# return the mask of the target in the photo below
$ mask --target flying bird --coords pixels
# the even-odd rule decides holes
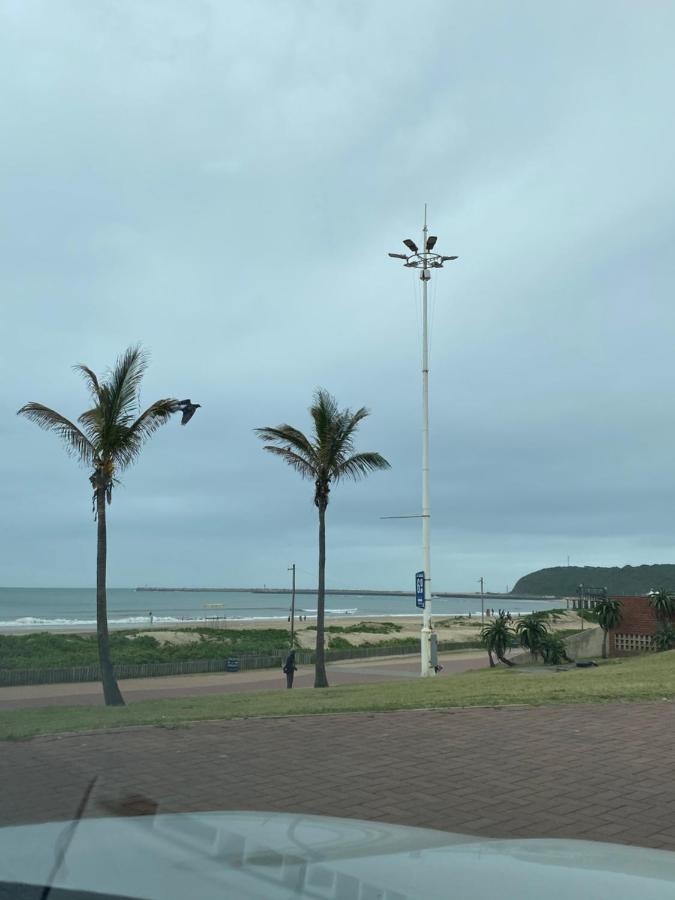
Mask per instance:
[[[178,407],[182,412],[181,425],[186,425],[190,420],[198,408],[200,408],[202,404],[193,404],[189,398],[178,403]]]

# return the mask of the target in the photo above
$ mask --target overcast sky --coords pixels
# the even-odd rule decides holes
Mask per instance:
[[[0,584],[19,586],[90,586],[95,582],[95,537],[88,473],[69,459],[56,438],[14,414],[25,401],[38,400],[74,418],[87,407],[87,393],[71,366],[82,361],[102,373],[129,344],[141,341],[152,357],[141,400],[188,396],[204,405],[186,429],[173,422],[156,434],[114,495],[109,518],[109,582],[112,586],[285,584],[294,561],[302,588],[316,584],[317,524],[311,485],[262,450],[251,429],[286,422],[309,430],[307,408],[318,385],[329,389],[343,406],[371,408],[357,447],[386,455],[392,470],[334,489],[328,513],[328,586],[409,587],[422,558],[419,520],[382,521],[381,516],[419,513],[421,396],[418,281],[386,254],[420,232],[425,201],[440,252],[461,256],[432,279],[431,393],[432,575],[436,590],[474,590],[482,574],[488,590],[502,590],[526,572],[551,565],[675,563],[675,252],[674,4],[665,2],[356,2],[169,0],[0,0],[0,262],[3,334],[0,433]]]

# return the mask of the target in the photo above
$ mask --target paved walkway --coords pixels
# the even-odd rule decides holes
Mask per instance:
[[[142,727],[112,732],[43,738],[0,746],[0,824],[24,823],[71,817],[92,778],[97,779],[84,814],[89,816],[216,809],[285,811],[363,818],[494,837],[573,837],[675,849],[675,704],[666,702],[528,708],[520,707],[256,719],[201,724],[173,729]]]
[[[132,679],[121,680],[119,684],[127,702],[135,702],[140,700],[271,689],[285,689],[285,677],[281,672],[280,668],[244,671],[239,673],[217,673],[198,675]],[[53,705],[103,705],[100,682],[23,686],[0,689],[0,710]],[[329,683],[334,685],[354,683],[389,681],[393,679],[416,679],[419,675],[419,656],[352,660],[329,664],[327,668]],[[443,667],[441,676],[466,670],[486,667],[488,663],[485,651],[454,651],[439,656]],[[301,666],[296,674],[294,688],[312,688],[314,679],[313,666]]]

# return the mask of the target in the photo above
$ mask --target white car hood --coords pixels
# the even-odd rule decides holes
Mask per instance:
[[[491,840],[367,821],[289,814],[253,812],[212,812],[123,818],[105,818],[0,828],[0,881],[156,900],[178,900],[311,898],[315,900],[430,900],[449,897],[472,900],[516,897],[520,900],[567,900],[587,897],[596,900],[655,900],[675,897],[675,853],[602,843],[568,840]]]

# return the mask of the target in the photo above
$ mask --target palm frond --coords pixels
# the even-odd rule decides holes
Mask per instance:
[[[101,388],[101,394],[105,394],[105,417],[107,426],[130,420],[138,404],[138,395],[141,383],[148,364],[147,354],[143,350],[139,344],[128,348],[116,362],[112,371]]]
[[[103,411],[100,404],[97,405],[86,411],[78,417],[78,421],[82,426],[88,438],[96,447],[100,447],[102,443],[102,436],[105,426],[105,421]]]
[[[314,402],[310,410],[314,423],[316,437],[315,442],[317,458],[323,470],[326,474],[353,451],[353,437],[349,430],[349,425],[352,415],[351,411],[347,409],[340,411],[336,399],[324,389],[318,389],[315,395]]]
[[[72,368],[83,376],[93,400],[99,401],[100,397],[100,386],[96,375],[88,366],[81,364],[76,365]]]
[[[675,596],[664,590],[660,590],[652,595],[649,600],[649,604],[654,610],[657,616],[663,621],[667,621],[675,615]]]
[[[298,471],[303,478],[314,479],[317,477],[317,473],[316,468],[309,463],[305,458],[292,450],[288,447],[281,447],[273,445],[265,445],[263,449],[281,458],[289,465]]]
[[[369,410],[363,407],[353,413],[348,407],[336,416],[333,429],[332,439],[328,449],[328,455],[331,460],[342,461],[354,451],[354,436],[360,422],[369,415]]]
[[[363,419],[367,418],[370,414],[370,410],[366,407],[362,407],[352,414],[349,424],[349,428],[350,432],[354,431],[358,425]]]
[[[38,403],[32,402],[23,406],[17,413],[25,417],[45,430],[54,432],[62,439],[68,452],[76,457],[86,465],[93,465],[96,455],[96,450],[93,444],[79,428],[72,422],[54,410]]]
[[[604,631],[608,631],[616,627],[620,624],[622,617],[622,609],[623,605],[621,601],[617,599],[607,597],[596,603],[595,608],[598,623]]]
[[[324,389],[318,389],[315,394],[314,401],[310,409],[310,414],[314,422],[316,438],[316,444],[322,457],[330,446],[334,444],[335,426],[336,420],[340,415],[337,402],[333,396]]]
[[[358,427],[359,423],[370,415],[370,411],[366,407],[362,407],[353,413],[349,409],[345,410],[344,422],[342,423],[343,433],[343,439],[347,439],[351,442],[352,437]]]
[[[167,398],[156,401],[141,414],[129,427],[122,426],[117,430],[118,438],[117,445],[112,450],[116,465],[120,471],[130,465],[138,456],[144,443],[156,431],[170,420],[171,416],[179,410],[179,401],[172,398]]]
[[[264,449],[282,458],[307,478],[312,478],[316,484],[315,502],[319,505],[326,505],[331,482],[343,479],[359,480],[373,471],[389,468],[391,464],[378,453],[353,453],[353,437],[360,421],[370,413],[364,406],[355,412],[348,409],[340,411],[336,401],[327,391],[320,389],[316,393],[310,411],[314,424],[315,435],[313,440],[308,439],[302,432],[288,425],[255,429],[257,436],[268,443]]]
[[[261,440],[289,446],[293,448],[297,454],[305,458],[309,465],[314,465],[316,462],[316,451],[310,440],[299,430],[287,424],[283,424],[276,427],[271,427],[257,428],[254,430],[256,434]]]
[[[353,455],[342,461],[331,471],[331,476],[336,482],[346,478],[357,481],[374,471],[383,470],[390,468],[390,463],[382,456],[378,453],[372,452],[366,452]]]

